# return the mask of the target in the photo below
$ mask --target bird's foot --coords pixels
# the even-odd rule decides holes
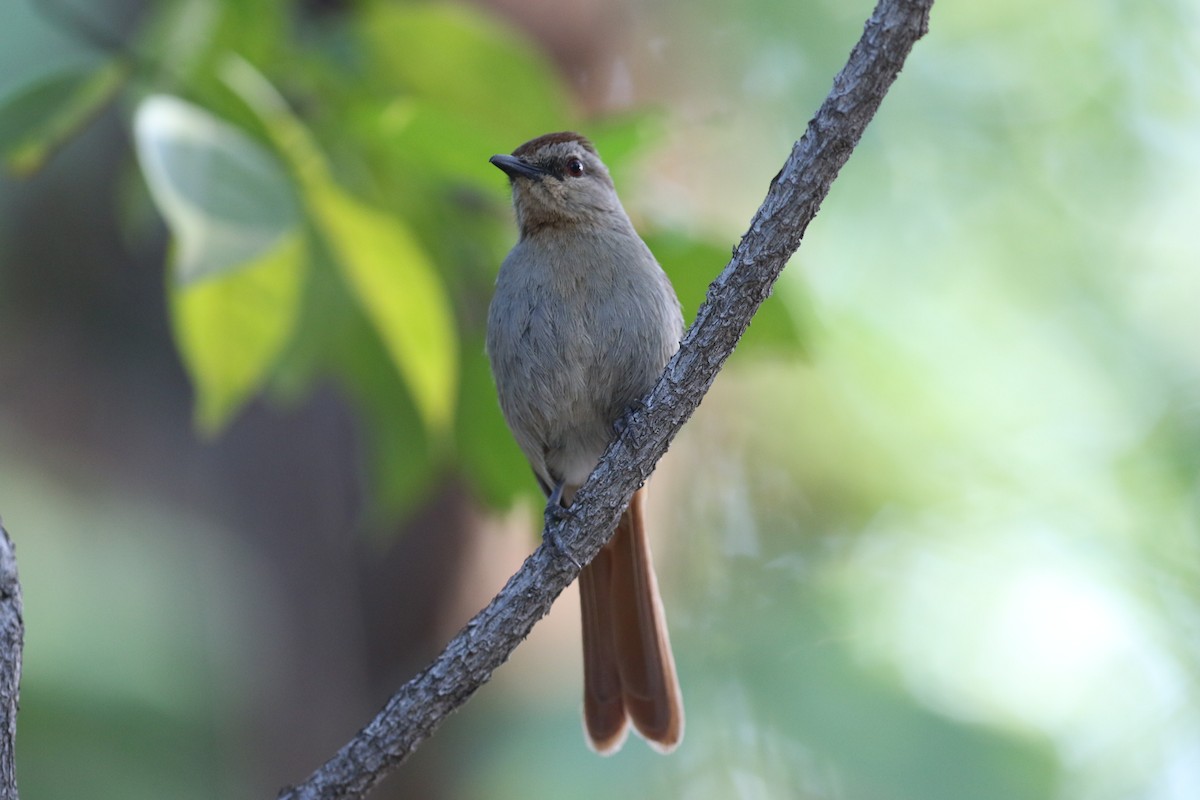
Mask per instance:
[[[548,499],[544,514],[545,525],[543,531],[543,541],[551,548],[560,552],[566,556],[576,568],[582,569],[582,566],[562,544],[556,534],[552,533],[555,524],[575,516],[575,512],[571,507],[562,505],[562,497],[566,481],[560,481],[555,486]]]
[[[550,524],[557,520],[552,519],[552,513],[548,507],[547,512],[547,525],[543,531],[543,541],[550,549],[562,554],[578,569],[582,569],[583,566],[565,546],[561,540],[561,530],[554,527]],[[564,508],[559,507],[560,513],[558,520],[574,517],[574,512]]]

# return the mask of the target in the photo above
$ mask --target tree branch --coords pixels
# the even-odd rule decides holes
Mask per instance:
[[[460,631],[436,660],[398,690],[374,719],[305,782],[280,794],[280,799],[361,798],[487,680],[549,610],[554,600],[606,543],[633,492],[646,480],[682,425],[693,413],[799,243],[805,230],[899,72],[915,41],[926,32],[932,0],[880,0],[832,89],[778,175],[726,268],[709,288],[708,297],[660,380],[574,499],[572,515],[547,526],[542,543],[495,598]]]
[[[17,800],[18,794],[16,782],[14,752],[24,630],[22,600],[13,543],[0,521],[0,800]]]

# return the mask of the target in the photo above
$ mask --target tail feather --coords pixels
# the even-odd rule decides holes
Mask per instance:
[[[682,704],[673,657],[643,521],[644,488],[637,491],[621,519],[611,541],[580,574],[585,674],[584,724],[591,744],[599,753],[614,753],[624,741],[629,721],[652,746],[664,753],[673,750],[682,738],[684,722]]]
[[[582,630],[584,674],[584,713],[585,729],[590,745],[598,752],[606,755],[618,751],[627,736],[629,723],[622,696],[621,679],[616,653],[610,643],[615,641],[613,613],[608,595],[612,574],[612,555],[606,548],[580,572],[579,583],[582,614]]]

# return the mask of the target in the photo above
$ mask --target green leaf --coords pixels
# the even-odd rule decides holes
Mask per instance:
[[[135,113],[134,130],[138,157],[150,192],[175,238],[177,279],[185,283],[236,269],[278,248],[280,239],[293,233],[299,225],[298,208],[288,175],[276,158],[249,136],[198,107],[172,97],[158,95],[145,99]]]
[[[235,268],[203,280],[172,281],[169,290],[172,322],[177,344],[197,393],[195,419],[199,428],[210,435],[220,429],[230,417],[264,382],[266,373],[290,337],[298,315],[307,262],[307,249],[303,235],[298,229],[278,239],[272,248]]]
[[[265,382],[266,374],[290,337],[298,315],[308,254],[290,181],[279,162],[255,140],[200,108],[169,96],[152,96],[143,101],[135,113],[134,129],[137,152],[150,192],[174,236],[170,292],[172,321],[178,346],[197,393],[196,423],[204,432],[213,433]]]
[[[128,65],[123,61],[113,60],[98,68],[75,68],[41,78],[12,93],[0,103],[0,149],[7,167],[19,176],[26,176],[37,171],[55,151],[87,124],[119,91],[129,73]]]
[[[407,383],[422,421],[433,433],[446,434],[453,418],[458,378],[457,337],[452,311],[442,283],[423,249],[401,220],[357,201],[332,184],[313,181],[306,186],[306,195],[318,228],[325,237],[346,280],[380,336],[394,364]]]
[[[342,191],[334,182],[328,163],[307,128],[297,119],[271,84],[245,60],[229,59],[222,70],[225,81],[261,119],[272,140],[287,159],[302,188],[311,217],[356,298],[379,335],[395,367],[406,382],[422,422],[437,439],[449,432],[458,380],[458,343],[452,308],[441,279],[428,256],[407,225],[400,218],[364,204]]]

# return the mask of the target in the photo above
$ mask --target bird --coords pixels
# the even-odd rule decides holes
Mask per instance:
[[[609,172],[591,142],[576,132],[545,133],[489,161],[509,176],[519,238],[500,266],[488,315],[486,347],[503,417],[547,497],[547,514],[567,508],[600,459],[622,421],[655,384],[681,341],[684,328],[681,307],[671,283],[634,227],[620,201]],[[584,671],[583,721],[587,742],[598,753],[608,755],[620,750],[631,726],[656,750],[668,754],[680,744],[684,731],[683,703],[644,521],[645,484],[634,493],[609,542],[579,573]]]

